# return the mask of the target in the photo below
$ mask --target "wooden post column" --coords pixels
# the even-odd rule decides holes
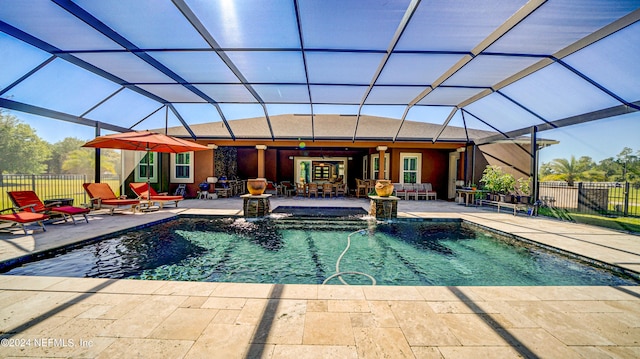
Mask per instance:
[[[258,151],[258,161],[257,165],[258,167],[258,171],[257,178],[265,178],[265,151],[268,147],[265,145],[256,145],[255,147]]]
[[[386,146],[379,146],[376,148],[379,152],[379,171],[377,180],[378,179],[386,179],[384,178],[385,166],[385,151],[386,151],[388,147]]]

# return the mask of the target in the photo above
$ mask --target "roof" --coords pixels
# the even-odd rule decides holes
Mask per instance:
[[[185,137],[260,138],[275,140],[288,137],[361,139],[380,135],[393,141],[412,140],[444,141],[461,133],[456,127],[493,132],[479,142],[529,134],[531,126],[547,129],[634,112],[640,110],[640,68],[636,65],[640,54],[640,1],[574,0],[433,0],[374,0],[362,1],[328,0],[214,1],[180,0],[99,1],[83,0],[0,0],[0,45],[5,56],[0,56],[0,107],[119,132],[179,126]],[[247,122],[260,122],[256,128],[243,125]],[[376,130],[376,124],[384,124],[384,131]],[[340,118],[324,115],[343,114]]]
[[[276,138],[283,140],[300,140],[310,138],[317,140],[323,140],[354,141],[352,133],[356,134],[355,141],[369,141],[373,140],[390,141],[394,138],[398,141],[430,141],[437,136],[442,126],[434,124],[411,121],[406,121],[400,126],[398,119],[361,115],[359,124],[355,115],[329,115],[321,114],[313,116],[313,121],[310,114],[289,114],[271,116],[270,123]],[[257,139],[270,140],[268,125],[265,116],[252,118],[229,121],[229,125],[235,134],[237,139]],[[452,126],[448,126],[440,136],[440,141],[464,143],[496,134],[495,132]],[[226,128],[219,122],[192,125],[191,129],[198,134],[199,139],[226,139]],[[168,128],[167,134],[175,136],[188,136],[187,130],[182,126]]]

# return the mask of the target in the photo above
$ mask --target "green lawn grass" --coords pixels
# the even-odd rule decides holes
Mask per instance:
[[[595,215],[579,213],[570,213],[571,218],[578,223],[582,223],[619,230],[640,234],[640,218],[634,217],[604,217]]]
[[[539,215],[586,224],[613,229],[633,233],[640,234],[640,217],[607,217],[596,215],[572,212],[562,209],[545,207],[541,207],[538,211]]]
[[[625,209],[623,208],[625,197],[624,188],[610,188],[608,198],[608,210],[615,212],[621,212]],[[629,186],[628,201],[629,201],[627,210],[628,210],[629,215],[636,216],[640,216],[640,189],[636,188],[635,189],[633,185]]]

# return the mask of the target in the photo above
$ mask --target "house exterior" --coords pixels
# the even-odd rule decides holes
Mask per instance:
[[[219,122],[192,125],[191,130],[197,134],[197,143],[209,146],[212,150],[181,154],[152,154],[151,182],[159,190],[174,191],[178,184],[184,183],[187,187],[187,196],[195,197],[199,184],[211,176],[244,179],[262,177],[274,182],[322,182],[343,179],[351,190],[355,188],[357,179],[388,179],[395,183],[431,183],[439,198],[454,198],[456,183],[477,183],[486,164],[500,164],[517,177],[529,177],[532,157],[523,143],[500,143],[475,146],[474,139],[495,135],[493,132],[448,126],[441,132],[442,125],[410,121],[401,124],[397,119],[369,116],[319,115],[310,116],[306,115],[278,115],[269,117],[269,122],[263,117],[228,121],[236,137],[232,139],[223,124]],[[127,182],[144,180],[146,161],[143,153],[125,156],[125,173],[130,173]],[[166,128],[166,134],[186,138],[190,135],[182,127]]]

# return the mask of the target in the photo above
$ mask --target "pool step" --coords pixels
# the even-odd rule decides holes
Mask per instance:
[[[324,231],[353,231],[361,229],[365,229],[370,225],[367,221],[358,219],[350,220],[336,220],[334,217],[329,220],[320,218],[314,218],[313,220],[303,219],[305,220],[288,218],[286,219],[280,219],[274,222],[277,227],[282,230],[308,230],[312,228],[315,230]]]

